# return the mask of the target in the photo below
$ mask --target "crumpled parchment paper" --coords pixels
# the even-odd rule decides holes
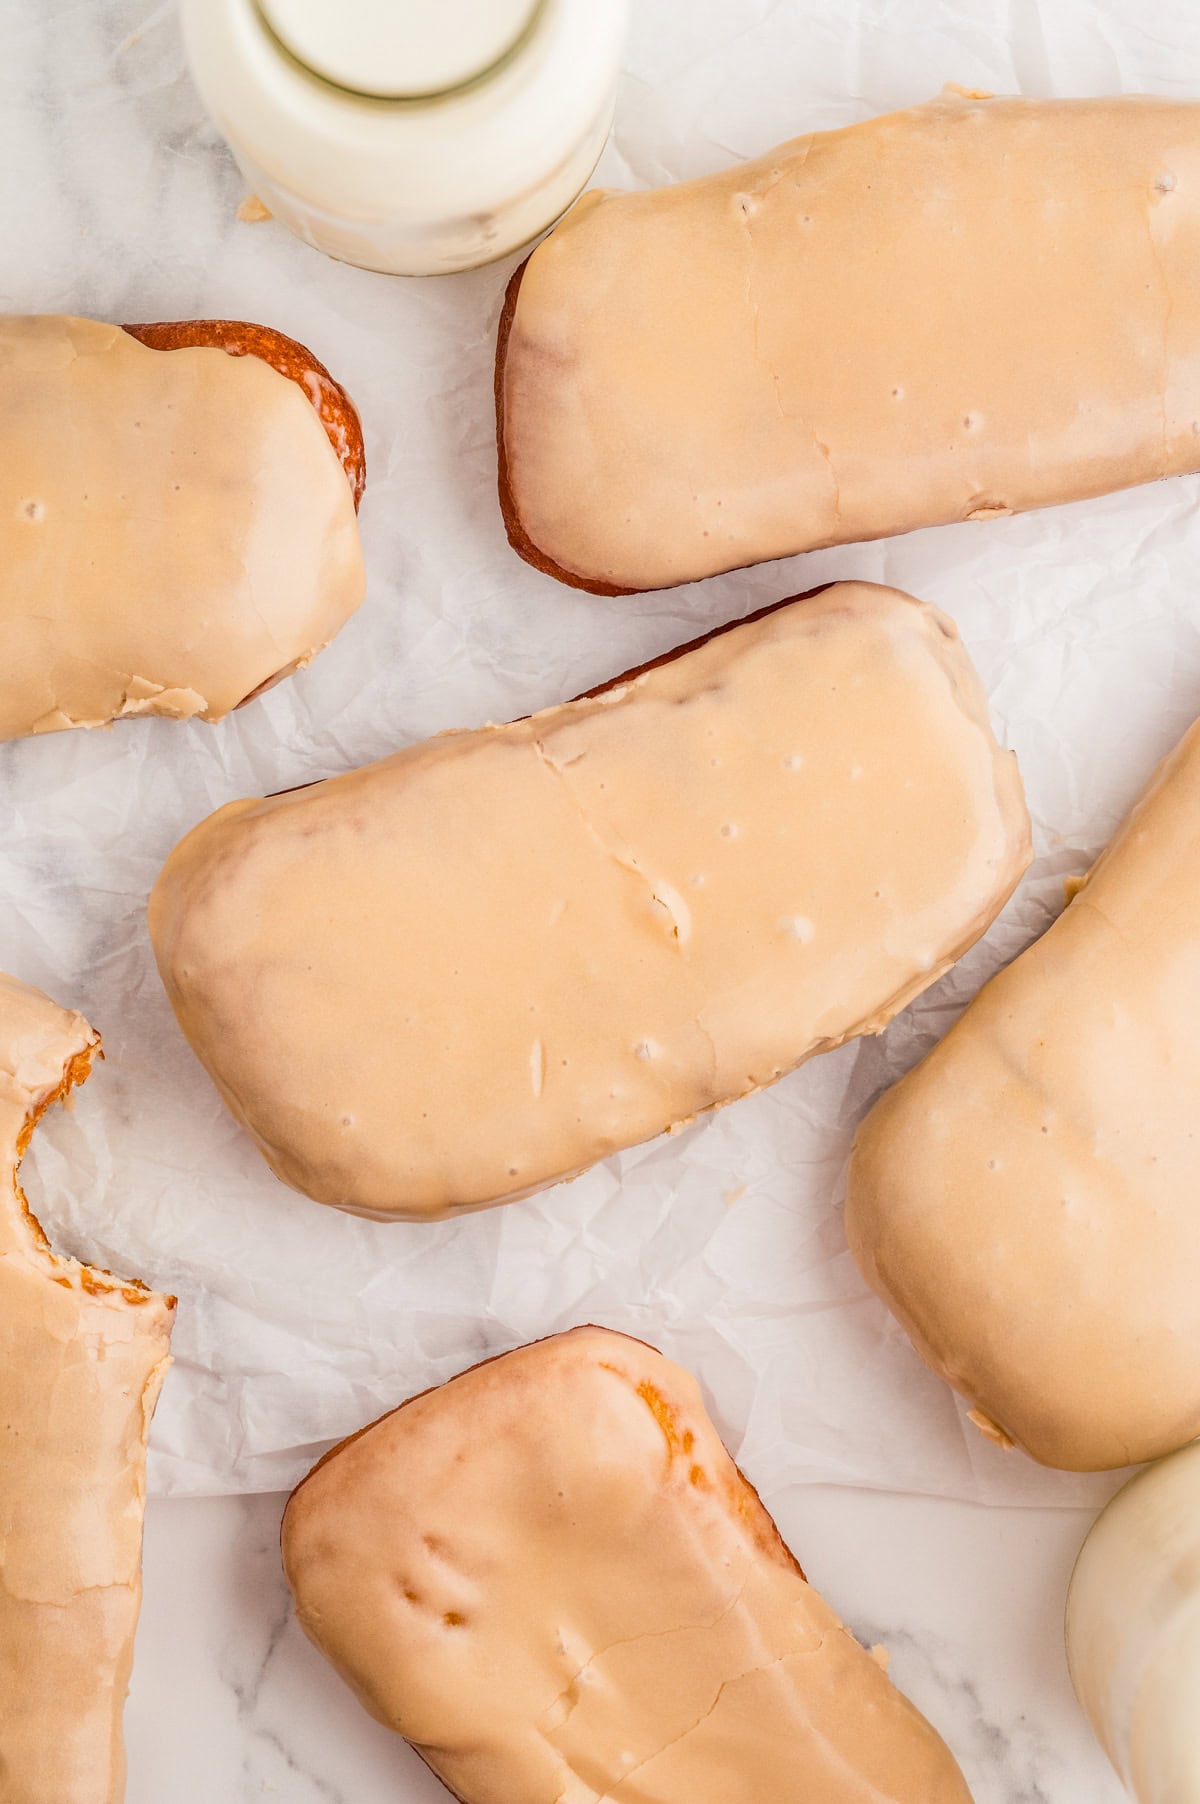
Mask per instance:
[[[607,602],[565,589],[525,567],[506,546],[496,503],[491,381],[495,322],[512,260],[458,279],[392,279],[327,262],[274,224],[238,220],[245,187],[187,81],[172,5],[2,0],[0,305],[131,320],[222,315],[272,322],[308,344],[352,390],[366,423],[370,479],[362,516],[371,585],[364,609],[312,668],[218,727],[143,722],[0,747],[0,965],[82,1009],[103,1032],[108,1055],[74,1109],[46,1121],[27,1164],[29,1194],[61,1246],[180,1293],[175,1359],[155,1424],[151,1487],[162,1493],[240,1491],[290,1485],[327,1442],[478,1358],[585,1319],[640,1333],[698,1372],[731,1448],[763,1490],[822,1479],[1007,1503],[1099,1501],[1115,1482],[1046,1473],[985,1443],[861,1282],[843,1244],[839,1207],[849,1139],[866,1103],[940,1035],[982,980],[1050,922],[1068,874],[1084,870],[1162,755],[1200,709],[1200,480],[1184,479],[1073,507],[818,554],[643,598]],[[989,938],[879,1039],[847,1047],[682,1135],[637,1149],[542,1197],[444,1226],[374,1225],[319,1208],[279,1185],[229,1117],[175,1027],[151,961],[143,903],[166,851],[219,803],[338,772],[440,729],[522,714],[570,695],[765,602],[839,576],[881,579],[933,600],[955,617],[988,686],[999,734],[1019,752],[1036,827],[1038,862]],[[796,134],[927,98],[947,82],[1036,94],[1138,90],[1200,95],[1200,8],[1182,0],[738,0],[638,0],[613,138],[596,179],[635,186],[694,176]]]

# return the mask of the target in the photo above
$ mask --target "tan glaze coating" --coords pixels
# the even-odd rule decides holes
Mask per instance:
[[[119,1804],[124,1795],[125,1762],[121,1723],[141,1594],[140,1567],[148,1427],[167,1366],[174,1300],[52,1253],[16,1181],[19,1159],[41,1113],[86,1077],[100,1040],[81,1015],[58,1007],[40,992],[0,974],[0,1304],[0,1796],[6,1804]]]
[[[504,726],[444,735],[354,773],[279,797],[231,804],[201,824],[172,853],[150,899],[150,927],[160,971],[184,1033],[278,1175],[316,1200],[375,1217],[425,1219],[514,1199],[773,1081],[814,1053],[880,1028],[984,931],[1029,861],[1028,824],[1015,760],[994,744],[976,677],[948,620],[895,590],[844,583],[741,624],[606,691]]]
[[[198,320],[124,324],[121,329],[152,349],[171,350],[192,347],[218,348],[232,356],[254,356],[302,387],[321,421],[351,485],[356,511],[361,503],[366,481],[365,447],[361,421],[349,394],[306,347],[276,329],[239,320],[204,319]]]
[[[0,668],[0,740],[144,714],[217,719],[272,681],[306,663],[334,636],[362,599],[364,575],[353,497],[362,474],[361,433],[351,403],[303,348],[263,328],[221,321],[124,329],[69,316],[0,317],[0,622],[6,653]]]
[[[721,1444],[692,1376],[640,1342],[599,1328],[581,1328],[500,1357],[410,1402],[336,1449],[294,1493],[283,1519],[283,1558],[301,1624],[377,1719],[406,1737],[463,1804],[883,1804],[970,1804],[966,1784],[945,1745],[806,1581],[766,1511]]]
[[[943,1041],[874,1107],[859,1131],[850,1170],[845,1226],[864,1275],[899,1317],[927,1363],[976,1406],[978,1425],[1048,1465],[1087,1471],[1155,1458],[1200,1435],[1200,1214],[1197,1209],[1200,1070],[1200,941],[1195,924],[1200,882],[1200,730],[1187,733],[1065,911],[1045,935],[985,987]]]
[[[931,103],[833,132],[811,134],[723,173],[653,192],[589,192],[533,253],[510,287],[498,346],[497,391],[501,502],[512,542],[525,558],[570,583],[605,594],[659,587],[807,549],[1073,500],[1200,467],[1200,105],[1139,97],[1082,101],[998,99],[949,90]]]

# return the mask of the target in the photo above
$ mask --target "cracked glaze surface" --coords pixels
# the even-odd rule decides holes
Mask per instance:
[[[84,1078],[100,1040],[81,1015],[61,1009],[41,993],[0,973],[0,1792],[6,1804],[117,1804],[124,1795],[125,1765],[121,1727],[139,1605],[146,1448],[150,1420],[167,1366],[173,1301],[51,1253],[19,1190],[15,1168],[34,1124],[46,1106]]]
[[[283,1557],[302,1625],[375,1716],[407,1737],[464,1804],[686,1804],[702,1797],[743,1804],[795,1797],[835,1804],[970,1804],[966,1786],[946,1747],[804,1579],[763,1507],[722,1446],[691,1376],[644,1344],[598,1328],[581,1328],[501,1357],[407,1404],[332,1453],[295,1492],[284,1517]]]
[[[1062,502],[1200,467],[1200,106],[1139,96],[1087,101],[1000,99],[949,91],[930,103],[840,130],[809,135],[723,173],[650,193],[589,193],[531,256],[521,279],[500,379],[505,479],[517,521],[536,549],[572,576],[635,589],[657,587],[808,549]]]
[[[421,1218],[512,1199],[773,1081],[812,1054],[881,1027],[985,930],[1029,861],[1028,825],[1015,759],[995,746],[977,679],[946,617],[892,589],[846,583],[746,622],[607,691],[501,727],[443,735],[353,774],[265,801],[227,805],[174,850],[150,899],[151,930],[160,970],[181,1025],[229,1104],[282,1177],[311,1196],[361,1213]]]
[[[352,495],[316,409],[319,399],[254,355],[233,357],[216,348],[151,350],[117,327],[64,315],[0,317],[0,622],[6,651],[0,669],[0,740],[143,714],[218,719],[268,681],[309,661],[337,632],[362,599],[364,576]]]
[[[845,1226],[863,1274],[904,1323],[927,1362],[978,1407],[980,1427],[1009,1437],[1045,1464],[1081,1470],[1121,1466],[1165,1454],[1200,1434],[1200,1300],[1195,1282],[1200,1239],[1196,1208],[1197,1078],[1200,1071],[1200,946],[1194,925],[1200,888],[1200,728],[1197,722],[1159,768],[1141,801],[1050,930],[982,990],[944,1040],[875,1106],[858,1132],[849,1178]]]

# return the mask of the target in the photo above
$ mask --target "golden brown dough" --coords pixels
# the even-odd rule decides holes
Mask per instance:
[[[850,1169],[846,1215],[849,1243],[866,1278],[896,1313],[927,1363],[971,1402],[983,1430],[1009,1438],[1046,1465],[1077,1469],[1115,1467],[1160,1456],[1200,1434],[1200,1216],[1197,1206],[1197,1096],[1200,1092],[1200,729],[1197,724],[1158,770],[1140,802],[1051,929],[982,990],[944,1040],[875,1106],[859,1130]]]
[[[950,89],[933,102],[837,131],[808,134],[731,170],[654,192],[586,194],[513,277],[501,322],[496,378],[501,504],[512,545],[535,566],[601,595],[655,588],[803,550],[1074,500],[1200,467],[1200,105],[1138,96],[1078,101],[995,98]]]
[[[150,899],[150,927],[159,969],[182,1027],[230,1106],[280,1176],[315,1199],[370,1216],[428,1218],[514,1199],[773,1081],[809,1056],[881,1027],[987,927],[1028,862],[1028,824],[1015,760],[995,745],[974,670],[946,617],[893,590],[845,583],[746,621],[603,691],[506,726],[440,736],[358,772],[269,800],[232,803],[201,824],[172,853]]]
[[[239,321],[195,321],[121,328],[67,316],[2,316],[0,320],[0,605],[0,740],[147,713],[214,720],[311,659],[338,631],[363,597],[364,571],[354,512],[364,475],[361,428],[349,398],[307,350],[274,331]]]
[[[125,1763],[121,1724],[139,1606],[146,1447],[150,1420],[167,1367],[174,1299],[52,1253],[19,1188],[16,1165],[42,1112],[86,1078],[100,1038],[78,1013],[60,1008],[40,992],[0,973],[0,1306],[0,1794],[5,1804],[119,1804],[124,1795]]]
[[[581,1328],[497,1358],[410,1402],[334,1450],[295,1491],[283,1519],[283,1558],[301,1624],[378,1720],[404,1735],[463,1804],[970,1804],[966,1784],[945,1745],[806,1581],[758,1497],[727,1455],[691,1376],[642,1343],[599,1328]]]

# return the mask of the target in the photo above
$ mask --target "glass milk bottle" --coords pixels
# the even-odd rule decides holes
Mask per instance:
[[[202,99],[258,199],[306,242],[340,260],[395,274],[429,274],[462,270],[501,257],[537,236],[570,204],[588,180],[610,128],[628,0],[182,0],[183,38]]]
[[[1126,1485],[1101,1514],[1083,1545],[1070,1586],[1067,1609],[1068,1661],[1076,1694],[1113,1765],[1140,1804],[1200,1804],[1200,1445],[1199,1441],[1147,1468]]]

